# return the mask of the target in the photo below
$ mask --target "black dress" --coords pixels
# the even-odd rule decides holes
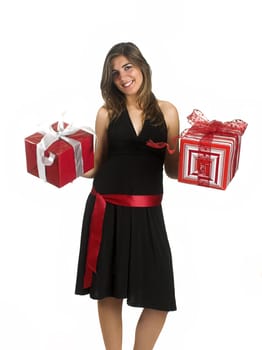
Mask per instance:
[[[100,299],[110,296],[118,298],[126,298],[128,305],[155,309],[167,311],[176,310],[171,252],[167,236],[161,205],[143,208],[120,206],[107,203],[104,217],[102,239],[97,264],[97,269],[92,278],[92,284],[90,288],[84,288],[83,282],[89,237],[89,226],[95,200],[94,194],[90,194],[87,200],[86,208],[84,213],[75,293],[80,295],[89,294],[94,299]],[[126,109],[119,117],[111,122],[108,129],[108,156],[94,179],[93,186],[98,193],[105,194],[154,195],[163,194],[163,166],[165,154],[165,149],[155,149],[147,146],[146,142],[150,139],[156,142],[167,142],[167,129],[165,124],[161,126],[154,126],[146,119],[141,132],[137,135]]]

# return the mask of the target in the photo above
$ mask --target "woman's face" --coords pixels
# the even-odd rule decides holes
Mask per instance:
[[[129,62],[129,60],[124,56],[118,56],[112,60],[112,75],[113,81],[117,88],[124,94],[128,96],[136,95],[142,84],[143,80],[143,76],[141,70],[136,66]]]

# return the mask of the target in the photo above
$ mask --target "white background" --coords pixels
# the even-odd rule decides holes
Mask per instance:
[[[261,16],[258,0],[203,0],[163,1],[51,0],[8,0],[0,4],[1,66],[0,86],[1,130],[1,205],[0,268],[1,283],[0,298],[0,317],[1,325],[0,348],[6,350],[17,349],[36,350],[103,349],[95,303],[88,297],[75,296],[74,292],[82,216],[86,198],[91,188],[91,181],[81,178],[59,189],[27,173],[25,165],[24,138],[38,130],[39,126],[61,120],[61,114],[66,110],[65,120],[79,126],[85,125],[93,127],[96,113],[102,102],[99,87],[103,60],[111,46],[121,41],[132,41],[138,45],[151,66],[153,73],[153,89],[158,98],[168,100],[177,106],[180,115],[181,129],[188,127],[186,118],[193,108],[199,108],[209,119],[230,120],[240,117],[249,124],[243,137],[239,169],[235,177],[225,191],[183,184],[165,177],[165,195],[163,204],[170,243],[173,255],[178,311],[169,314],[167,322],[155,349],[203,350],[240,349],[261,350],[262,297],[261,182],[260,142],[261,128]],[[140,310],[124,306],[124,349],[131,349],[134,329]]]

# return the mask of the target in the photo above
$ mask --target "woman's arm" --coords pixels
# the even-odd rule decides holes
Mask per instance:
[[[101,107],[98,112],[97,114],[95,126],[96,139],[95,142],[94,166],[95,167],[84,174],[83,173],[83,177],[89,178],[93,178],[97,172],[101,165],[105,159],[107,154],[107,130],[109,123],[109,119],[107,110],[103,107]]]
[[[167,142],[171,149],[175,149],[175,153],[170,154],[166,151],[165,161],[164,168],[165,166],[165,171],[168,177],[175,179],[177,179],[178,173],[179,148],[179,118],[177,110],[175,106],[168,102],[163,101],[159,103],[159,104],[164,116],[168,131]]]

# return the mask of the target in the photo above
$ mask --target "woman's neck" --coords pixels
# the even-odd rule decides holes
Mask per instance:
[[[126,99],[126,105],[127,109],[134,110],[134,109],[137,110],[141,110],[141,108],[138,104],[137,101],[136,96],[128,96]]]

